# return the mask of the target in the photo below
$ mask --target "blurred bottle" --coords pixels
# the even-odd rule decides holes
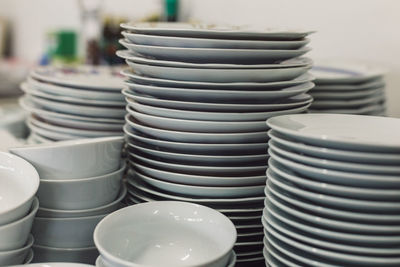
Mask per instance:
[[[164,0],[164,13],[165,21],[171,22],[175,22],[178,21],[178,15],[179,5],[179,1],[177,0]]]

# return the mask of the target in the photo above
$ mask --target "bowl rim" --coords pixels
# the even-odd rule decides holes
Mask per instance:
[[[3,255],[5,255],[9,253],[14,253],[22,251],[29,249],[33,246],[34,242],[34,238],[32,234],[29,234],[27,242],[25,243],[23,247],[12,250],[10,250],[0,251],[0,256]]]
[[[95,246],[91,247],[73,248],[64,248],[54,247],[44,246],[35,244],[31,246],[34,248],[45,249],[49,250],[60,251],[76,251],[93,250],[97,250],[97,248]]]
[[[120,214],[136,208],[138,207],[158,205],[164,205],[171,204],[195,207],[210,211],[220,218],[224,221],[226,225],[225,229],[231,228],[232,232],[235,233],[234,237],[230,245],[224,250],[220,254],[213,257],[204,262],[198,263],[195,265],[201,265],[216,261],[226,255],[229,255],[230,251],[232,251],[237,239],[237,232],[235,226],[231,220],[226,216],[220,212],[216,210],[203,205],[196,204],[188,202],[178,201],[150,201],[152,202],[147,202],[129,206],[116,211],[116,212],[111,213],[102,219],[97,225],[94,231],[93,236],[94,242],[100,254],[105,256],[105,258],[123,266],[140,266],[139,264],[121,259],[108,252],[106,249],[104,249],[99,239],[99,233],[104,224],[111,218]]]
[[[8,213],[22,206],[34,198],[34,197],[38,190],[40,182],[40,177],[35,167],[28,161],[19,156],[6,152],[0,152],[0,158],[5,157],[12,160],[16,161],[26,167],[28,172],[30,173],[29,178],[25,175],[24,174],[25,179],[29,179],[34,181],[35,182],[33,187],[31,187],[32,191],[28,194],[28,197],[24,198],[22,201],[18,202],[18,205],[14,205],[5,210],[1,211],[0,210],[0,215]]]
[[[9,224],[0,225],[0,231],[2,231],[4,229],[6,229],[14,226],[35,216],[39,208],[39,201],[37,197],[34,197],[32,203],[30,210],[27,215],[15,221],[8,223]]]

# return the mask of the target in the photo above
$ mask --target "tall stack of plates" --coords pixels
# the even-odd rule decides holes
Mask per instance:
[[[264,120],[277,115],[305,112],[313,99],[306,93],[314,86],[311,75],[307,74],[312,62],[306,58],[297,58],[310,50],[304,46],[308,43],[307,32],[283,31],[255,31],[233,28],[211,28],[201,25],[155,23],[122,24],[124,38],[121,42],[128,50],[117,52],[132,68],[123,72],[127,79],[124,94],[128,103],[125,130],[128,142],[130,168],[129,183],[129,199],[131,203],[163,199],[187,201],[207,205],[224,213],[235,223],[238,233],[238,239],[235,248],[238,263],[248,266],[265,261],[262,254],[263,238],[261,220],[266,176],[268,128]]]
[[[266,264],[272,266],[400,266],[400,119],[368,116],[332,114],[299,114],[281,116],[270,119],[267,123],[272,129],[269,133],[271,138],[269,143],[270,155],[265,206],[263,217]]]
[[[125,102],[121,90],[123,86],[123,77],[118,73],[120,69],[112,69],[104,67],[82,66],[78,67],[40,67],[33,70],[25,83],[20,86],[25,93],[24,97],[20,99],[20,105],[30,113],[27,122],[32,134],[29,139],[32,143],[38,143],[83,138],[123,135],[123,129],[125,110]]]
[[[386,114],[385,95],[384,89],[385,84],[382,70],[374,67],[359,64],[340,62],[332,62],[323,63],[319,64],[315,64],[311,72],[316,78],[315,83],[316,85],[310,93],[315,99],[310,108],[310,112],[317,113],[331,113],[384,116]]]

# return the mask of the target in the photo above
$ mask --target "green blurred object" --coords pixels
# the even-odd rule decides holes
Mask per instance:
[[[77,34],[75,31],[69,30],[61,30],[54,33],[55,45],[54,50],[52,54],[53,59],[58,60],[60,60],[67,63],[70,62],[77,60]]]
[[[165,0],[165,12],[166,20],[172,22],[176,22],[178,18],[178,13],[179,1],[177,0]]]

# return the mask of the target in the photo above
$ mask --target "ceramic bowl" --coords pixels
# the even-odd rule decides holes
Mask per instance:
[[[113,202],[117,197],[120,190],[122,177],[125,169],[125,164],[116,171],[99,176],[79,179],[59,180],[49,180],[41,179],[40,186],[37,195],[39,199],[41,207],[53,209],[74,210],[89,209],[99,207]]]
[[[75,179],[98,176],[115,171],[120,167],[120,157],[123,141],[123,137],[102,137],[100,138],[95,138],[63,141],[52,143],[10,148],[9,151],[27,160],[33,164],[37,170],[41,179]]]
[[[36,263],[21,265],[17,265],[13,267],[93,267],[93,265],[82,264],[78,263],[64,262],[47,262],[45,263]]]
[[[34,255],[33,251],[34,250],[30,249],[26,258],[24,262],[24,266],[32,262]]]
[[[0,226],[0,251],[12,250],[20,248],[24,246],[29,238],[29,234],[31,230],[34,218],[38,210],[39,206],[39,201],[35,198],[32,205],[31,209],[28,215],[18,220],[8,224]]]
[[[20,157],[3,152],[0,152],[0,226],[17,220],[25,216],[29,211],[32,205],[33,198],[37,191],[39,186],[39,175],[33,166],[28,162]]]
[[[37,215],[38,217],[57,218],[70,218],[83,217],[92,216],[110,213],[122,207],[123,205],[121,202],[125,197],[127,193],[126,185],[122,184],[118,197],[112,202],[108,204],[101,206],[89,209],[73,210],[63,210],[57,209],[39,208]]]
[[[93,265],[77,264],[72,264],[72,262],[94,264],[96,259],[99,255],[96,247],[70,248],[61,248],[41,246],[36,244],[33,246],[34,256],[34,262],[68,262],[68,263],[58,265],[54,265],[54,267],[80,267],[91,266]],[[53,263],[46,264],[37,266],[38,267],[53,267]]]
[[[20,248],[13,250],[4,251],[0,251],[0,266],[4,266],[20,264],[24,263],[24,262],[27,257],[32,246],[34,242],[34,239],[32,235],[30,235],[26,244],[21,248]]]
[[[212,267],[227,266],[230,254],[236,240],[236,229],[232,222],[225,216],[217,211],[204,206],[189,203],[172,201],[156,201],[131,206],[117,211],[109,215],[98,224],[94,233],[94,241],[100,253],[105,260],[114,266],[121,267],[151,265],[162,266],[167,262],[172,266],[207,266]]]
[[[93,233],[96,226],[107,214],[102,215],[71,218],[45,218],[35,217],[31,233],[35,236],[35,245],[63,248],[86,247],[94,246],[93,239]]]

